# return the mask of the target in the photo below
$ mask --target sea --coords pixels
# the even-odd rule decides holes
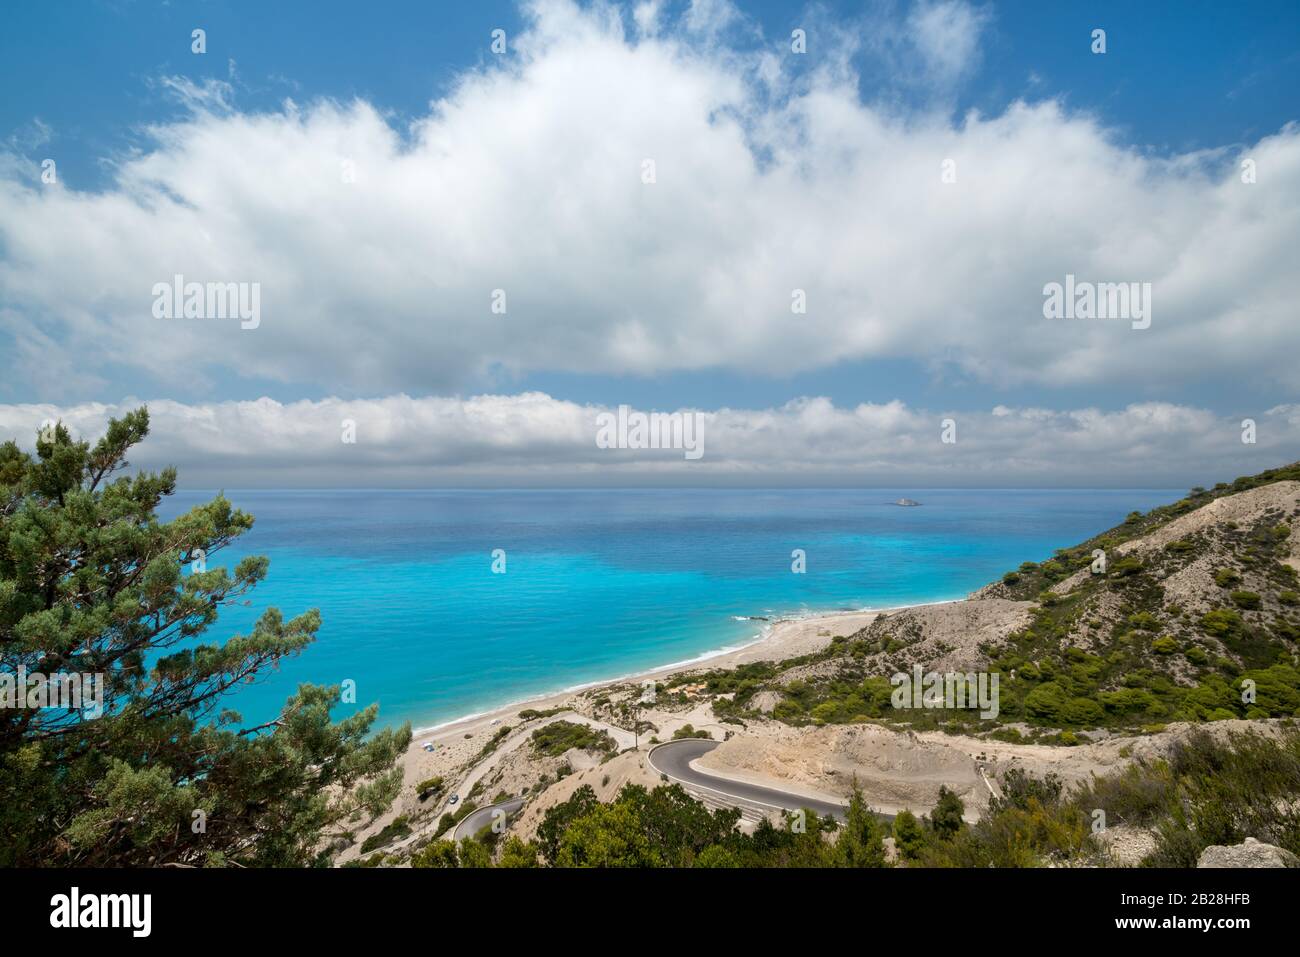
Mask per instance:
[[[209,557],[209,567],[230,566],[249,553],[270,557],[268,578],[239,603],[225,608],[203,640],[216,642],[249,631],[268,605],[289,617],[317,607],[324,618],[315,643],[222,701],[249,722],[268,721],[302,681],[355,688],[356,704],[339,705],[336,718],[377,701],[380,726],[409,722],[421,730],[530,698],[726,652],[757,640],[776,618],[840,610],[878,609],[958,599],[1027,560],[1040,561],[1122,521],[1126,514],[1179,499],[1182,490],[972,490],[898,489],[224,490],[235,506],[255,516],[255,527],[234,545]],[[214,496],[216,491],[184,490],[167,499],[159,514],[168,519]],[[922,503],[914,508],[892,504],[903,497]]]

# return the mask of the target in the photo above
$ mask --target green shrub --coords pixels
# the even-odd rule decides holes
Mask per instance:
[[[1063,712],[1063,717],[1068,723],[1082,725],[1095,725],[1103,719],[1104,715],[1102,707],[1095,701],[1089,698],[1077,697],[1068,701]]]
[[[421,800],[430,793],[436,793],[442,790],[444,783],[444,778],[441,776],[435,776],[426,779],[418,783],[415,789],[418,795],[422,795]]]
[[[378,832],[365,839],[360,850],[363,855],[399,839],[410,835],[411,831],[408,816],[400,815]]]
[[[1215,572],[1215,582],[1221,587],[1229,587],[1238,583],[1241,581],[1241,576],[1235,569],[1227,568],[1223,568]]]
[[[1110,576],[1114,578],[1125,578],[1130,577],[1142,571],[1143,567],[1141,561],[1134,557],[1126,557],[1115,563],[1110,566]]]
[[[1235,591],[1230,594],[1231,599],[1239,608],[1252,610],[1260,608],[1261,602],[1261,597],[1256,593],[1248,591]]]
[[[1227,609],[1215,609],[1201,617],[1201,626],[1206,632],[1217,637],[1223,637],[1240,632],[1243,625],[1243,621],[1237,612]]]
[[[538,718],[550,717],[563,712],[569,709],[562,707],[553,708],[544,710],[532,709],[524,709],[518,713],[519,720],[526,722]],[[609,698],[605,698],[603,703],[608,703]],[[599,701],[594,704],[601,704]]]
[[[687,738],[696,738],[709,739],[713,736],[706,730],[695,730],[692,725],[688,723],[673,733],[672,739],[675,740]]]
[[[532,746],[537,754],[556,757],[573,748],[591,751],[613,752],[617,745],[607,732],[581,724],[565,721],[555,721],[534,731],[531,736]]]
[[[1146,611],[1142,611],[1129,617],[1129,623],[1132,628],[1147,631],[1155,631],[1159,626],[1159,621],[1154,615]]]
[[[1032,716],[1051,722],[1062,720],[1069,699],[1067,692],[1056,682],[1047,682],[1031,690],[1025,700],[1026,711]]]

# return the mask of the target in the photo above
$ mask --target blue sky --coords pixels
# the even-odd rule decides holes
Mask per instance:
[[[54,127],[51,145],[67,155],[64,169],[71,182],[90,189],[105,182],[100,161],[135,142],[134,130],[174,110],[153,81],[165,73],[228,80],[231,59],[239,75],[239,101],[246,109],[273,109],[284,96],[362,97],[401,116],[415,116],[446,91],[460,70],[483,62],[487,35],[498,26],[515,35],[521,27],[519,8],[513,2],[431,3],[426,0],[396,0],[362,7],[351,0],[163,3],[146,0],[93,0],[85,3],[19,4],[6,11],[6,30],[0,38],[0,77],[11,94],[0,101],[0,128],[11,134],[38,118]],[[1075,107],[1095,111],[1131,142],[1159,151],[1207,148],[1254,139],[1298,118],[1296,92],[1300,87],[1300,5],[1286,0],[1232,4],[1202,0],[1068,3],[1025,0],[987,5],[994,18],[987,32],[986,54],[957,100],[957,108],[999,111],[1017,97],[1062,95]],[[756,1],[741,5],[761,23],[767,37],[781,37],[806,20],[807,5]],[[833,2],[819,5],[826,20],[866,23],[897,11],[901,4]],[[889,83],[864,55],[860,61],[863,95],[869,98]],[[1106,60],[1093,56],[1085,39],[1099,25],[1109,31]],[[209,31],[208,56],[191,56],[189,33],[197,25]],[[813,43],[808,64],[818,57]]]
[[[1282,274],[1296,238],[1295,121],[1300,120],[1300,4],[967,2],[958,0],[875,3],[663,3],[645,27],[634,4],[250,3],[117,1],[14,7],[0,41],[0,154],[11,224],[0,226],[0,333],[11,345],[0,402],[21,406],[165,398],[192,404],[544,392],[561,403],[760,410],[821,396],[840,409],[900,401],[910,410],[1093,409],[1109,414],[1150,403],[1208,412],[1227,422],[1291,406],[1298,380],[1282,355],[1300,341],[1281,319],[1295,291]],[[243,262],[233,280],[284,267],[283,275],[260,280],[279,314],[245,337],[157,335],[131,291],[181,269]],[[1092,270],[1100,280],[1152,280],[1161,309],[1149,335],[1044,326],[1036,317],[1041,283]],[[427,149],[421,182],[460,182],[426,209],[404,211],[400,193],[322,213],[332,197],[288,198],[304,175],[284,138],[297,136],[325,167],[348,151],[373,157],[364,172],[390,182]],[[590,199],[590,225],[552,234],[569,209],[553,199],[569,188],[537,173],[558,150],[566,172],[605,152],[634,159],[653,145],[669,175],[621,218],[599,221],[623,193]],[[800,336],[751,317],[774,300],[726,296],[802,256],[783,288],[808,286],[811,302],[835,304]],[[951,223],[929,193],[912,208],[891,201],[948,153],[961,156],[963,210]],[[526,332],[482,332],[461,319],[497,283],[520,292]],[[395,295],[381,265],[351,281],[357,262],[405,262],[408,241],[429,249],[404,267],[413,287]],[[1273,156],[1245,205],[1231,189],[1242,156]],[[736,137],[744,139],[746,185],[725,196]],[[513,141],[475,127],[477,115],[518,127]],[[41,191],[39,163],[57,159],[58,189]],[[439,225],[456,219],[461,194],[469,221],[450,239]],[[807,55],[788,55],[792,29],[808,30]],[[349,282],[315,292],[303,284],[346,273]],[[1214,276],[1238,255],[1258,271]],[[505,58],[487,47],[496,27],[510,38]],[[680,89],[650,49],[683,67]],[[544,90],[560,90],[530,110],[510,106]],[[207,53],[190,52],[193,28],[206,30]],[[548,196],[517,223],[522,196]],[[197,229],[209,244],[172,255]],[[1106,30],[1106,54],[1091,52],[1092,29]],[[488,251],[452,271],[461,249]],[[809,194],[808,223],[792,187]],[[698,171],[684,187],[675,169]],[[981,261],[949,268],[953,255]]]

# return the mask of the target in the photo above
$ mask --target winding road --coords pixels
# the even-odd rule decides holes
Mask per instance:
[[[453,831],[453,839],[458,843],[466,837],[474,837],[484,828],[492,824],[495,812],[500,811],[508,818],[518,812],[525,802],[523,798],[515,798],[504,802],[476,809],[459,822]]]
[[[562,721],[581,724],[609,734],[614,740],[619,750],[633,747],[635,739],[633,733],[604,722],[598,721],[570,711],[565,711],[535,723],[528,723],[498,746],[491,754],[470,770],[454,792],[465,798],[469,796],[475,785],[508,754],[522,745],[539,729],[553,723]],[[443,811],[451,808],[444,806]]]
[[[579,723],[605,732],[611,736],[620,750],[634,747],[635,739],[633,732],[569,711],[565,711],[536,722],[528,722],[509,736],[484,759],[472,767],[453,790],[446,790],[431,814],[431,820],[436,822],[441,815],[455,810],[455,806],[447,801],[452,792],[467,801],[475,785],[507,755],[528,741],[537,729],[558,721]],[[511,807],[513,800],[476,809],[457,824],[452,836],[457,841],[466,836],[471,836],[491,822],[491,814],[494,809]],[[394,853],[406,849],[429,834],[426,826],[389,846],[385,852]],[[516,813],[519,807],[507,810],[508,815]]]
[[[652,769],[689,788],[712,793],[727,802],[791,811],[806,808],[824,816],[830,815],[843,822],[846,815],[846,805],[813,798],[782,790],[716,776],[693,768],[690,763],[717,747],[720,742],[706,739],[686,738],[659,745],[650,751],[647,759]],[[886,815],[876,815],[884,820],[892,819]]]

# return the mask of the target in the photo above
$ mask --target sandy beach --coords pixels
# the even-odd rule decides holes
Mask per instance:
[[[970,605],[960,599],[883,609],[832,612],[773,620],[755,641],[734,649],[503,705],[491,710],[417,732],[399,762],[404,780],[401,794],[390,810],[358,830],[355,843],[339,856],[344,863],[362,856],[359,843],[402,814],[411,822],[411,834],[386,846],[391,853],[427,839],[442,815],[456,809],[450,795],[484,804],[499,796],[532,793],[551,784],[544,797],[532,802],[515,827],[527,837],[548,807],[585,783],[606,800],[627,782],[652,787],[661,781],[644,760],[652,742],[668,740],[687,724],[726,745],[709,755],[708,770],[721,776],[773,786],[792,786],[800,793],[844,798],[845,781],[858,776],[868,787],[874,807],[893,812],[905,807],[923,811],[933,804],[938,785],[944,782],[961,794],[973,815],[987,802],[989,789],[977,768],[989,759],[987,741],[951,738],[922,745],[916,735],[877,728],[814,729],[817,734],[775,723],[752,723],[741,737],[718,719],[707,695],[692,701],[646,706],[638,714],[654,731],[641,734],[637,751],[626,718],[611,724],[599,704],[608,697],[626,699],[630,686],[692,672],[730,668],[757,661],[781,661],[822,650],[837,636],[852,636],[884,614],[918,612],[946,620]],[[558,720],[592,725],[612,735],[622,753],[605,765],[591,756],[541,757],[522,745],[540,726]],[[1021,747],[1016,753],[1051,765],[1060,749]],[[441,785],[432,799],[420,800],[421,785],[440,777]],[[561,713],[520,720],[519,713],[525,710]],[[837,755],[852,757],[854,766],[839,768]],[[949,622],[950,630],[970,624]],[[783,755],[774,763],[768,753]]]
[[[598,696],[606,689],[703,669],[726,668],[762,660],[781,660],[817,651],[838,635],[850,635],[868,625],[885,610],[834,612],[773,620],[757,640],[735,649],[547,695],[509,703],[498,708],[414,733],[411,745],[399,761],[405,778],[401,796],[389,811],[360,831],[358,837],[372,834],[399,814],[419,816],[426,820],[415,836],[429,827],[428,812],[447,808],[442,798],[426,804],[418,799],[418,784],[435,777],[444,778],[448,792],[469,791],[466,772],[474,768],[474,781],[510,762],[514,735],[485,759],[479,760],[485,746],[502,727],[519,728],[518,713],[526,708],[541,711],[573,707],[581,710],[582,702]],[[642,713],[643,719],[653,722],[663,735],[670,736],[675,729],[693,721],[696,728],[715,728],[720,738],[723,732],[704,700],[697,708],[680,714],[649,708]],[[354,858],[360,853],[355,845],[340,857],[343,862]],[[517,732],[527,735],[537,724],[530,721],[530,729]],[[566,720],[587,720],[570,714]]]
[[[662,679],[685,672],[713,668],[731,668],[744,663],[766,660],[782,660],[821,650],[836,635],[849,635],[865,627],[887,609],[876,611],[844,611],[775,620],[757,640],[737,649],[611,679],[596,682],[553,694],[512,702],[496,709],[415,732],[410,750],[424,754],[423,745],[429,741],[443,747],[465,740],[465,734],[474,735],[514,717],[522,709],[547,710],[562,706],[579,696],[604,687]]]

